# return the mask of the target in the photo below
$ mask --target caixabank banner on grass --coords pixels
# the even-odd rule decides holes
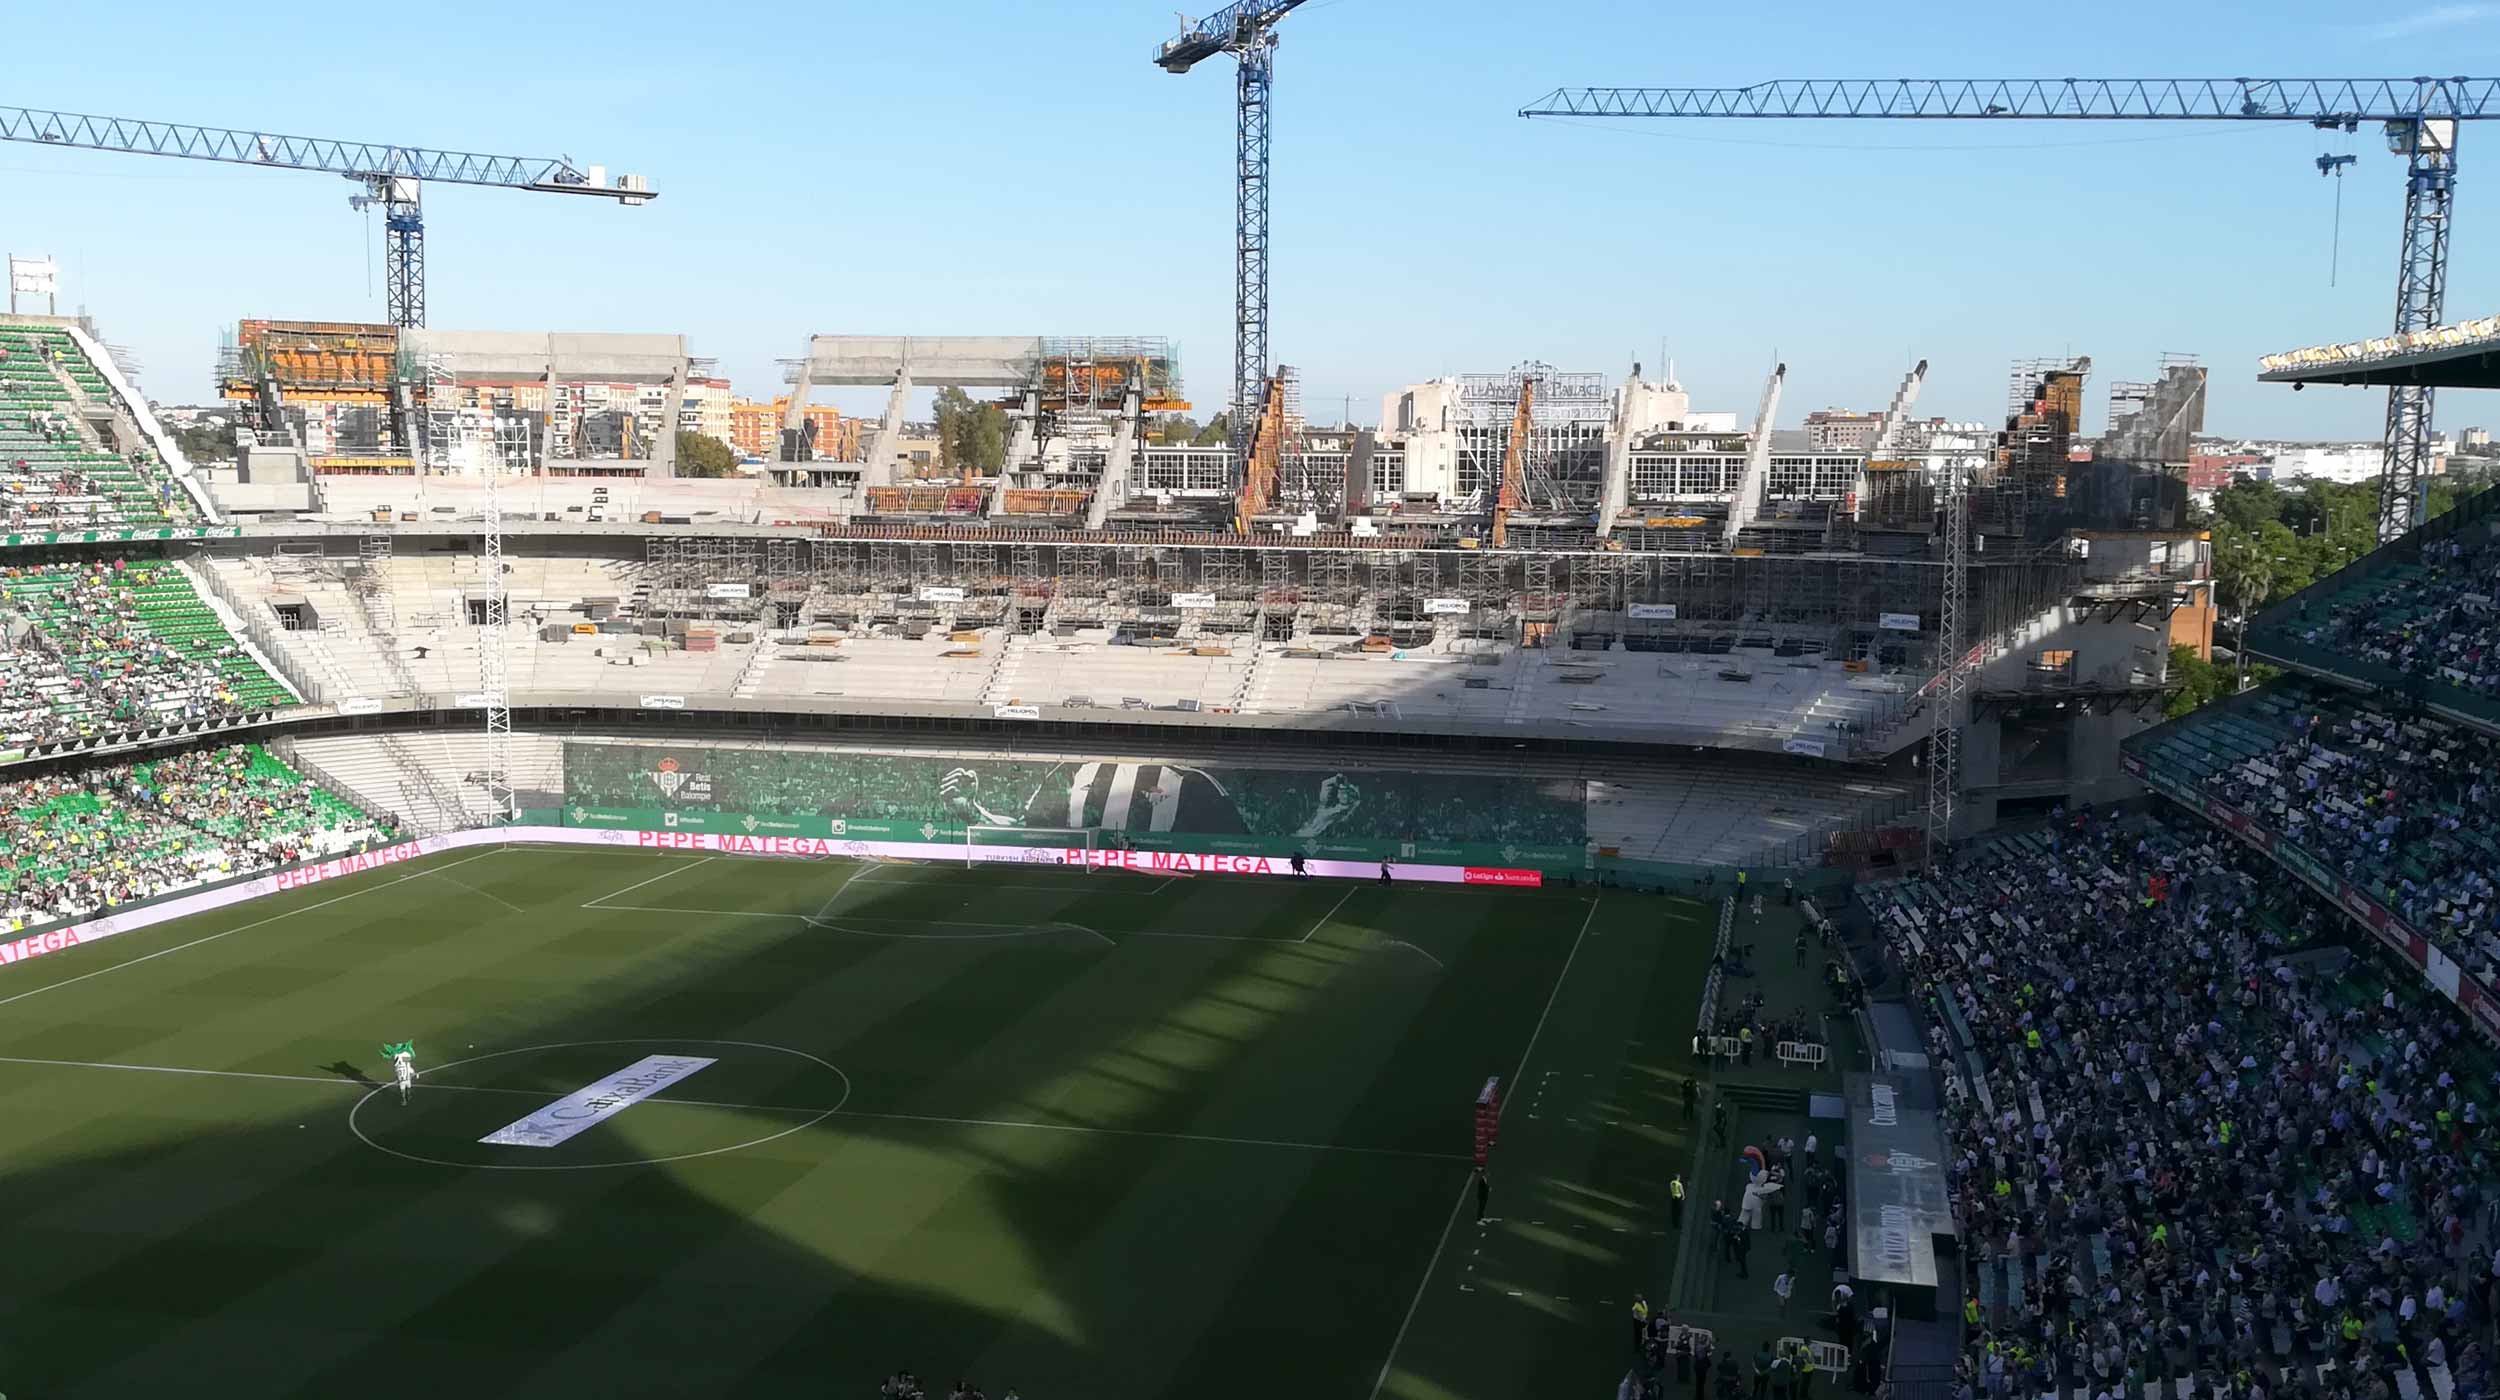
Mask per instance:
[[[984,843],[1016,844],[1019,829],[1043,845],[1062,840],[1066,828],[1094,829],[1098,847],[1146,852],[1187,850],[1281,859],[1297,850],[1318,858],[1576,870],[1587,860],[1586,790],[1578,780],[1364,769],[1279,769],[1106,759],[1026,760],[573,741],[564,746],[565,824],[578,827],[828,839],[959,842],[976,826]]]

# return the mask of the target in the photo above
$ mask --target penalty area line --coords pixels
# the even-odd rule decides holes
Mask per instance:
[[[1339,898],[1320,919],[1297,941],[1306,943],[1322,928],[1332,921],[1337,913],[1361,885],[1350,885]]]
[[[580,907],[586,909],[607,907],[607,902],[715,860],[715,856],[705,856],[692,862],[680,864],[662,873],[583,903]]]

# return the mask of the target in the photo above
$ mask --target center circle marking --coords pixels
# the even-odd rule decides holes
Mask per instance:
[[[610,1162],[551,1164],[463,1162],[404,1151],[376,1140],[362,1129],[356,1118],[367,1103],[395,1086],[380,1084],[359,1098],[348,1114],[349,1130],[370,1148],[410,1161],[465,1169],[515,1171],[587,1171],[662,1164],[719,1155],[764,1145],[813,1126],[840,1112],[852,1094],[852,1083],[839,1066],[814,1054],[768,1043],[698,1038],[619,1038],[525,1046],[449,1061],[435,1067],[432,1072],[529,1053],[617,1045],[677,1045],[730,1046],[772,1052],[806,1060],[834,1073],[843,1083],[842,1093],[835,1105],[777,1132],[703,1151]],[[448,1092],[467,1092],[463,1086],[440,1086]],[[652,1099],[645,1102],[668,1103],[667,1099]]]

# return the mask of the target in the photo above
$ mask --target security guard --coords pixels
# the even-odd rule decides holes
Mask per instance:
[[[1670,1179],[1671,1222],[1674,1228],[1680,1230],[1682,1225],[1686,1192],[1685,1186],[1679,1174]]]

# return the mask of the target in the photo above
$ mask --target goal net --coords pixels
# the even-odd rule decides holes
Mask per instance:
[[[972,825],[966,828],[966,866],[988,863],[1075,864],[1089,870],[1093,868],[1092,853],[1097,845],[1097,828]]]

